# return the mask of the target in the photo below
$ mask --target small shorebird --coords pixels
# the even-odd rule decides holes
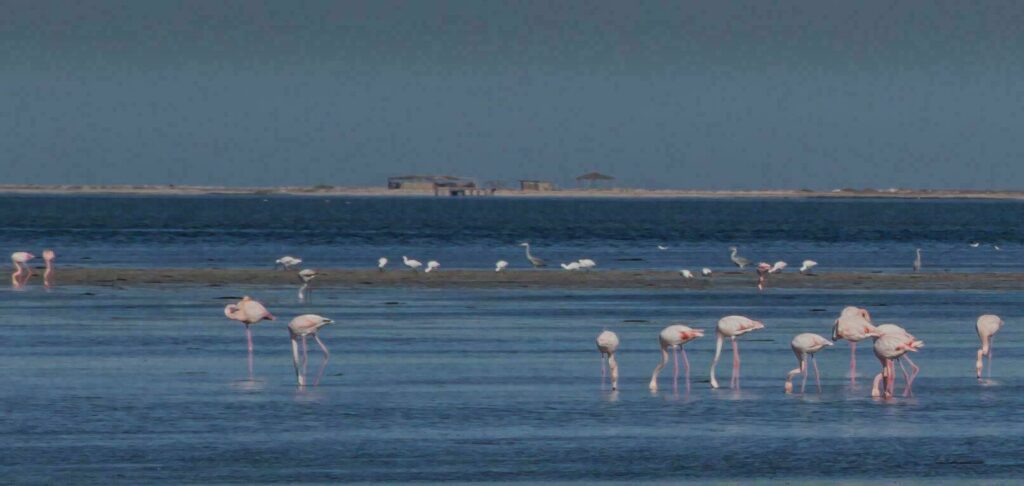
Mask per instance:
[[[803,380],[801,386],[801,394],[805,393],[804,392],[808,374],[807,371],[807,361],[809,356],[813,364],[818,392],[821,393],[820,376],[815,357],[815,353],[826,347],[834,345],[833,342],[819,335],[811,333],[804,333],[796,336],[791,342],[791,347],[798,360],[798,367],[790,371],[787,375],[784,388],[787,394],[792,393],[792,380],[795,375],[803,373]]]
[[[768,273],[779,273],[789,265],[784,261],[776,261],[771,267]]]
[[[878,337],[882,334],[872,325],[870,315],[867,310],[848,305],[841,312],[841,316],[834,322],[832,340],[846,339],[850,344],[851,351],[850,366],[850,375],[851,385],[855,384],[856,370],[856,343],[870,337]]]
[[[258,301],[252,299],[248,296],[244,296],[241,300],[234,304],[227,305],[224,310],[225,315],[230,319],[244,323],[248,344],[248,364],[250,381],[253,377],[253,344],[250,326],[262,320],[275,320],[275,317]]]
[[[308,269],[304,269],[297,273],[299,277],[303,283],[298,292],[298,297],[300,302],[305,301],[305,291],[309,289],[309,293],[311,298],[311,290],[309,288],[309,284],[313,279],[319,275],[316,270]]]
[[[275,268],[280,266],[285,270],[289,269],[302,263],[301,259],[290,256],[285,256],[280,258],[275,261]]]
[[[50,289],[53,283],[54,267],[53,262],[56,256],[54,251],[50,249],[45,249],[42,254],[46,267],[44,274],[44,286]]]
[[[416,260],[407,258],[406,256],[403,256],[403,263],[415,272],[422,266],[422,263]]]
[[[702,276],[707,277],[711,277],[712,275],[712,271],[710,268],[704,267],[701,271]]]
[[[662,359],[653,371],[649,387],[652,392],[658,391],[657,378],[668,361],[668,349],[672,348],[674,360],[674,386],[677,386],[679,371],[678,351],[683,357],[687,389],[689,389],[690,381],[690,368],[688,358],[683,345],[704,335],[704,330],[694,329],[682,324],[675,324],[666,327],[659,333],[659,342],[662,354]]]
[[[441,266],[439,262],[435,260],[430,260],[427,264],[425,271],[425,273],[429,273],[432,271],[437,270]]]
[[[519,245],[525,247],[525,251],[526,257],[534,267],[544,267],[547,265],[543,259],[533,256],[530,251],[530,245],[528,242],[524,242]]]
[[[983,357],[987,355],[989,359],[989,377],[991,377],[992,343],[995,334],[999,331],[1003,324],[1002,319],[995,315],[988,314],[980,316],[977,320],[976,325],[977,333],[981,341],[981,346],[977,353],[976,370],[977,378],[981,381],[983,366]]]
[[[913,268],[914,272],[916,272],[920,271],[922,267],[921,254],[921,249],[917,247],[916,252],[916,257],[913,263]]]
[[[800,274],[811,275],[811,270],[819,264],[815,261],[811,260],[804,260],[800,269],[799,270]]]
[[[596,266],[596,262],[591,259],[579,259],[578,262],[580,269],[588,270]]]
[[[505,270],[508,266],[508,262],[504,260],[500,260],[496,262],[495,271],[496,272],[501,272]]]
[[[969,246],[972,248],[977,248],[980,246],[980,242],[975,242],[977,241],[969,243]]]
[[[733,263],[742,269],[746,266],[750,264],[750,260],[741,256],[738,256],[738,248],[734,246],[729,248],[731,253],[730,258]]]
[[[716,333],[716,350],[710,371],[710,383],[712,388],[718,388],[719,386],[715,376],[715,371],[720,355],[724,338],[728,337],[731,341],[733,350],[733,365],[731,383],[731,387],[739,389],[740,361],[738,347],[736,338],[745,334],[765,327],[763,323],[741,316],[726,316],[718,321]]]
[[[669,249],[669,247],[667,246],[661,245],[657,245],[657,247],[658,249],[663,251]]]
[[[27,252],[14,252],[11,256],[11,260],[15,268],[15,272],[11,274],[12,282],[12,286],[17,289],[21,288],[26,284],[32,273],[27,262],[36,257],[32,254]]]
[[[307,344],[307,337],[312,335],[321,348],[324,354],[324,360],[321,369],[321,374],[329,359],[330,354],[327,348],[318,336],[319,329],[334,322],[330,319],[314,314],[299,315],[291,321],[288,326],[291,340],[293,355],[293,362],[295,369],[298,385],[305,386],[305,372],[308,361]],[[303,354],[300,371],[300,364],[298,352],[298,345],[297,341],[300,336],[302,339],[302,350]],[[316,384],[319,380],[319,375],[317,379]]]
[[[686,269],[681,269],[679,273],[681,274],[683,278],[688,279],[692,279],[694,276],[690,270]]]
[[[613,391],[617,390],[618,370],[617,364],[614,355],[618,347],[620,342],[617,334],[611,331],[605,330],[596,338],[596,344],[602,359],[602,388],[606,375],[605,362],[607,359],[607,365],[610,370],[611,378],[611,387]]]
[[[388,259],[385,257],[380,257],[378,260],[378,268],[380,272],[386,271],[385,270],[385,268],[388,263]]]
[[[580,269],[581,268],[579,262],[571,262],[567,264],[565,263],[560,264],[562,268],[568,271],[576,271]]]

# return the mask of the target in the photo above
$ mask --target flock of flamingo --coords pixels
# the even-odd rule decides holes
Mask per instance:
[[[873,350],[883,369],[873,379],[871,397],[894,397],[896,380],[895,363],[899,364],[905,380],[904,396],[911,396],[913,381],[920,372],[907,353],[916,352],[924,346],[923,342],[896,324],[874,325],[867,309],[847,306],[833,324],[832,341],[815,333],[803,333],[794,337],[790,344],[799,365],[787,373],[784,386],[785,394],[793,393],[793,380],[796,375],[803,375],[800,392],[804,394],[808,377],[808,360],[813,367],[817,389],[822,392],[815,354],[843,338],[850,343],[850,380],[853,385],[856,375],[856,344],[868,338],[873,338]],[[301,387],[306,385],[308,357],[307,337],[312,336],[323,352],[323,361],[314,385],[318,384],[331,353],[318,335],[319,330],[335,321],[315,314],[303,314],[292,319],[288,326],[297,383]],[[674,359],[674,386],[678,386],[680,353],[683,359],[686,389],[690,390],[690,366],[684,344],[704,336],[704,331],[681,324],[672,324],[658,334],[662,358],[653,371],[649,385],[651,391],[658,391],[658,375],[668,363],[670,349]],[[725,338],[730,339],[733,355],[733,362],[730,386],[738,389],[740,381],[740,359],[737,338],[765,327],[764,323],[742,316],[733,315],[721,318],[717,323],[715,353],[710,368],[710,387],[719,388],[715,372]],[[248,346],[248,366],[251,381],[253,375],[253,344],[250,326],[264,320],[276,320],[264,305],[245,295],[241,300],[224,308],[226,317],[244,324]],[[984,357],[988,357],[991,376],[992,340],[1004,323],[997,315],[985,314],[977,319],[976,330],[981,342],[975,365],[977,378],[981,380]],[[620,341],[616,333],[605,329],[595,341],[602,358],[602,384],[606,380],[610,370],[611,390],[618,390],[618,365],[615,357]],[[24,288],[33,274],[28,262],[36,257],[32,253],[20,251],[10,255],[15,271],[11,276],[14,289]],[[41,253],[45,262],[44,285],[48,289],[53,285],[55,252],[47,248]],[[771,265],[761,262],[757,268],[759,289],[763,290],[767,274],[780,272],[787,264],[781,261]],[[320,273],[311,269],[303,269],[297,273],[303,284],[299,290],[299,300],[304,301],[310,289],[309,284]],[[302,260],[291,255],[275,260],[275,267],[290,269],[301,264]],[[597,265],[592,259],[581,259],[561,266],[568,270],[588,269]],[[751,263],[748,259],[738,256],[736,247],[730,247],[730,260],[742,269]],[[521,243],[526,249],[527,260],[535,267],[545,267],[545,261],[532,255],[528,243]],[[423,263],[403,256],[403,263],[415,272]],[[803,262],[801,273],[807,273],[818,263],[808,260]],[[915,271],[921,269],[921,256],[918,248],[913,266]],[[427,265],[426,272],[437,270],[441,265],[432,259]],[[389,259],[382,256],[378,261],[378,270],[384,271]],[[509,266],[506,260],[496,262],[496,271],[501,272]],[[692,278],[692,273],[685,269],[680,272],[686,278]],[[711,269],[704,268],[701,275],[711,276]],[[302,351],[300,359],[299,348],[300,337]],[[910,366],[909,373],[903,362]],[[659,245],[660,250],[668,249]]]

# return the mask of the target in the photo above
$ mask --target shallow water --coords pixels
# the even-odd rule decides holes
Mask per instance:
[[[250,482],[291,481],[560,480],[657,481],[679,479],[1015,478],[1024,474],[1024,355],[1020,325],[1024,292],[962,292],[750,291],[591,291],[336,289],[318,291],[312,304],[297,305],[293,287],[222,288],[166,286],[142,288],[76,287],[0,291],[0,408],[0,477],[17,482]],[[860,348],[858,387],[850,389],[846,375],[849,353],[845,342],[819,353],[823,392],[789,396],[782,393],[783,378],[797,364],[787,343],[796,333],[810,331],[827,335],[840,308],[848,303],[867,306],[877,322],[898,322],[927,343],[913,359],[922,369],[912,398],[870,400],[868,379],[880,368],[866,345]],[[765,321],[767,328],[741,338],[742,390],[710,390],[706,379],[715,344],[712,335],[687,345],[693,369],[692,389],[671,390],[671,363],[661,377],[662,392],[652,395],[646,385],[658,358],[657,331],[674,320],[711,330],[718,317],[738,313]],[[290,317],[309,311],[337,319],[321,335],[333,353],[318,387],[296,388],[285,324]],[[221,306],[244,293],[260,299],[282,320],[254,325],[256,381],[247,381],[244,328],[222,317]],[[981,385],[973,377],[976,315],[997,312],[1008,322],[996,339],[993,379]],[[620,334],[620,392],[602,390],[595,336],[606,327]],[[731,358],[726,353],[719,367],[719,380],[727,384]],[[320,362],[319,352],[311,350],[311,374]]]
[[[383,255],[399,266],[403,254],[422,261],[437,259],[446,268],[491,268],[499,258],[509,261],[513,269],[529,266],[518,243],[531,240],[536,254],[554,266],[581,258],[595,258],[600,268],[699,269],[706,266],[718,270],[733,267],[726,248],[739,244],[741,254],[755,262],[785,260],[796,266],[806,258],[820,262],[819,271],[853,269],[909,272],[916,247],[922,247],[925,271],[1024,271],[1024,228],[1016,223],[1024,219],[1024,201],[941,200],[615,199],[420,198],[206,196],[198,197],[55,196],[0,196],[0,249],[37,251],[48,246],[57,249],[60,266],[193,267],[270,267],[278,257],[288,254],[302,257],[309,267],[372,268]],[[968,241],[981,241],[979,248],[969,248]],[[670,246],[661,252],[656,245]]]

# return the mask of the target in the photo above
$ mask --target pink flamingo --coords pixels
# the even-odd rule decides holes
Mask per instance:
[[[653,392],[658,390],[657,377],[667,363],[668,359],[668,348],[673,349],[674,365],[674,383],[677,387],[679,372],[679,360],[677,351],[681,351],[683,357],[687,387],[689,389],[690,379],[690,368],[687,355],[683,345],[693,340],[704,336],[704,331],[699,329],[693,329],[685,325],[679,324],[667,326],[659,333],[659,342],[662,354],[662,360],[656,367],[653,372],[649,385],[649,389]]]
[[[798,374],[803,373],[803,380],[801,386],[801,393],[803,395],[808,375],[807,370],[807,359],[809,355],[814,367],[818,392],[821,393],[820,376],[816,362],[815,353],[835,343],[819,335],[811,333],[803,333],[796,336],[791,342],[791,347],[798,360],[799,366],[788,373],[784,387],[787,394],[792,393],[792,378]]]
[[[250,379],[251,381],[253,377],[253,344],[250,326],[262,320],[275,320],[275,317],[258,301],[252,299],[248,296],[244,296],[238,303],[227,305],[224,310],[225,315],[230,319],[242,322],[245,326],[248,345],[248,364]]]
[[[921,369],[910,359],[909,355],[905,355],[895,361],[898,362],[906,380],[906,384],[904,392],[904,396],[909,396],[911,392],[912,384]],[[905,339],[912,342],[917,341],[917,339],[903,328],[895,324],[881,324],[875,328],[879,336],[890,335],[895,335],[900,336]],[[911,366],[911,373],[907,372],[906,368],[903,364],[904,359]],[[923,346],[923,342],[919,343]]]
[[[915,352],[925,344],[903,334],[891,333],[884,334],[874,341],[874,353],[881,363],[883,368],[881,372],[874,378],[871,395],[873,397],[880,397],[879,384],[884,378],[885,398],[891,398],[894,392],[895,384],[895,377],[894,360],[901,358],[908,352]],[[910,385],[908,381],[908,392]]]
[[[31,275],[31,270],[27,262],[36,257],[29,252],[16,252],[11,254],[11,260],[15,268],[15,272],[11,274],[12,282],[12,286],[17,289],[21,288],[27,282]]]
[[[55,259],[55,252],[50,249],[46,249],[42,252],[42,256],[44,260],[46,265],[46,269],[44,273],[44,286],[49,289],[52,285],[52,279],[54,272],[54,267],[53,262]]]
[[[310,314],[305,314],[295,318],[290,322],[288,326],[290,333],[293,355],[293,361],[299,386],[305,386],[305,371],[308,360],[307,345],[307,336],[312,335],[321,348],[324,354],[324,360],[314,386],[318,383],[329,358],[330,354],[327,348],[317,335],[319,329],[335,321],[318,315]],[[302,338],[302,347],[303,355],[301,369],[300,369],[297,340],[298,336]]]
[[[752,331],[764,328],[766,326],[761,322],[752,320],[742,316],[728,316],[718,320],[717,329],[716,352],[711,366],[710,375],[710,383],[712,388],[718,388],[719,386],[715,376],[715,371],[720,355],[724,338],[727,337],[731,338],[734,359],[731,382],[731,387],[739,389],[740,361],[738,347],[736,340],[737,337]]]
[[[850,344],[851,349],[850,372],[851,385],[855,385],[856,367],[856,343],[870,337],[878,337],[879,335],[871,323],[871,317],[867,310],[852,306],[848,306],[843,309],[840,316],[835,322],[832,338],[834,342],[845,338]]]
[[[758,278],[758,282],[757,286],[759,291],[763,291],[765,289],[767,276],[770,272],[772,270],[772,266],[767,263],[762,262],[758,265],[757,269]]]
[[[977,353],[976,370],[977,378],[981,380],[983,365],[983,358],[986,354],[989,359],[989,378],[991,378],[991,371],[992,351],[991,346],[994,336],[1003,325],[1002,319],[995,315],[987,314],[979,317],[976,324],[977,331],[978,335],[981,340],[981,347]]]
[[[611,386],[613,391],[617,389],[618,369],[614,354],[618,347],[620,342],[617,334],[611,331],[605,330],[597,337],[596,342],[597,347],[601,355],[602,363],[602,388],[606,377],[605,360],[607,356],[607,365],[611,373]]]

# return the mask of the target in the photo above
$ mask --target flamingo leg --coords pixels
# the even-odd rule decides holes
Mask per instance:
[[[679,362],[678,349],[673,345],[672,349],[674,364],[674,375],[673,379],[675,384],[678,385],[679,369]]]
[[[251,331],[250,326],[246,323],[245,328],[248,345],[248,365],[249,377],[250,381],[253,380],[254,372],[254,350]]]
[[[851,352],[850,365],[850,381],[851,387],[855,385],[856,369],[856,342],[850,341]]]
[[[818,367],[816,363],[816,359],[815,355],[811,355],[811,359],[812,361],[816,379],[816,385],[818,389],[819,395],[821,392],[820,375]]]
[[[687,392],[689,392],[691,383],[690,382],[690,365],[688,359],[687,354],[684,348],[680,348],[681,354],[682,354],[685,371],[685,379]]]
[[[803,354],[801,357],[800,369],[803,376],[802,377],[801,390],[801,394],[805,394],[805,388],[808,376],[807,369],[807,355]]]
[[[715,370],[720,357],[723,340],[723,336],[720,332],[716,332],[716,349],[712,364],[710,368],[710,384],[712,388],[718,388],[719,386],[715,376]]]
[[[603,389],[605,382],[607,373],[606,366],[605,357],[605,353],[599,350],[599,352],[601,363],[601,388]]]
[[[901,370],[904,375],[906,383],[903,395],[905,397],[909,396],[911,383],[912,383],[912,379],[910,375],[907,371],[902,358],[898,359]]]
[[[314,338],[321,349],[323,353],[323,359],[321,364],[318,370],[317,376],[314,382],[314,386],[318,386],[319,382],[324,374],[327,364],[330,358],[330,354],[326,346],[318,336],[318,334],[313,334]]]
[[[611,383],[611,387],[613,391],[617,390],[618,370],[617,363],[614,354],[609,354],[608,359],[608,364],[610,369]]]
[[[653,371],[650,383],[649,384],[649,388],[652,392],[657,391],[657,376],[667,363],[668,359],[668,356],[666,348],[663,345],[661,349],[662,353],[662,359]]]
[[[307,336],[303,334],[302,339],[302,345],[303,357],[302,366],[303,376],[307,373],[308,362],[307,341]]]
[[[739,390],[740,384],[740,360],[738,348],[738,344],[735,337],[731,338],[734,358],[733,363],[733,387]]]
[[[889,398],[893,397],[894,393],[895,385],[895,367],[894,363],[892,359],[890,359],[887,364],[888,372],[888,380],[887,384],[886,397]]]
[[[911,372],[908,381],[907,389],[909,394],[912,394],[912,385],[916,378],[919,372],[920,368],[910,359],[908,355],[904,355],[904,357],[911,368]]]
[[[987,376],[990,380],[991,379],[992,369],[992,360],[993,354],[992,343],[994,342],[994,338],[990,338],[990,344],[988,352],[988,363],[989,367],[988,369]]]
[[[304,376],[300,370],[298,346],[296,337],[293,333],[291,336],[291,342],[293,354],[293,363],[296,375],[298,385],[301,387],[305,384]]]

